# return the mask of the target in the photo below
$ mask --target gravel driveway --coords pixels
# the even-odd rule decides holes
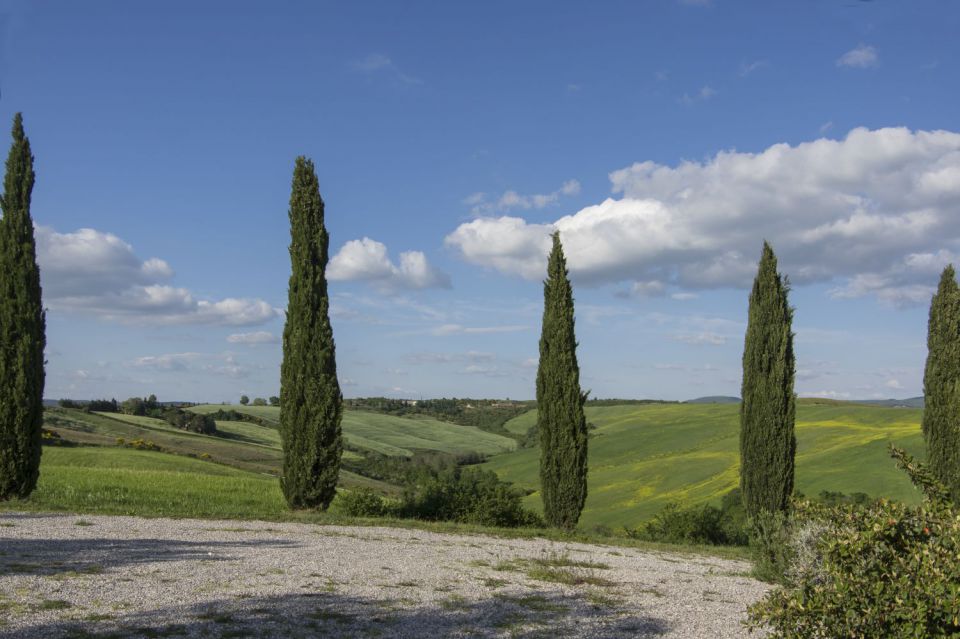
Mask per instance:
[[[768,587],[746,576],[749,566],[743,562],[691,555],[674,555],[595,545],[446,534],[381,527],[350,527],[244,521],[217,521],[0,513],[0,636],[7,637],[344,637],[746,637],[741,623],[746,605],[760,598]]]

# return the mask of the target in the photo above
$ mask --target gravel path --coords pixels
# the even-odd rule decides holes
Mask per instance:
[[[747,577],[747,563],[700,556],[671,555],[620,548],[541,540],[513,540],[380,527],[349,527],[243,521],[215,521],[0,513],[0,637],[317,637],[746,637],[740,622],[747,604],[761,598],[767,586]]]

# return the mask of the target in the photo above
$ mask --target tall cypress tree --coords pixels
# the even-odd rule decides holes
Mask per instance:
[[[281,486],[289,505],[294,508],[327,508],[335,495],[343,446],[341,433],[342,397],[336,373],[335,348],[329,316],[329,302],[325,272],[328,259],[329,238],[324,224],[324,205],[319,192],[319,185],[312,161],[301,156],[296,159],[289,212],[291,231],[290,253],[292,272],[289,282],[287,314],[283,338],[283,359],[281,369],[281,431],[284,455]]]
[[[765,242],[749,301],[748,321],[743,356],[742,401],[740,409],[740,451],[741,457],[740,482],[744,504],[749,515],[755,515],[762,511],[786,511],[794,484],[794,460],[796,445],[794,430],[795,412],[794,378],[795,364],[793,347],[792,312],[787,299],[789,284],[777,271],[777,260],[769,244]]]
[[[935,476],[948,487],[955,502],[960,503],[960,296],[953,266],[949,264],[942,273],[937,292],[931,300],[928,327],[928,353],[925,367],[924,382],[925,407],[922,420],[922,430],[926,442],[929,465]]]
[[[587,396],[580,388],[574,328],[574,302],[559,233],[554,233],[552,249],[549,257],[547,278],[544,282],[544,306],[537,384],[537,424],[540,440],[540,479],[545,518],[549,525],[569,530],[576,526],[587,495],[587,429],[583,406]]]
[[[3,214],[0,224],[0,499],[24,498],[32,492],[39,476],[44,380],[45,316],[42,306],[39,268],[37,264],[33,224],[30,213],[31,196],[34,183],[33,156],[18,112],[14,119],[12,134],[13,142],[7,159],[3,194],[0,198]]]

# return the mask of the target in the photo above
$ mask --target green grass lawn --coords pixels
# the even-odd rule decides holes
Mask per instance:
[[[455,424],[421,416],[411,417],[399,417],[366,411],[344,410],[342,425],[345,441],[349,446],[372,451],[391,456],[411,456],[416,450],[434,450],[452,453],[478,452],[487,456],[514,450],[517,442],[510,438],[486,432],[474,427]],[[255,416],[272,423],[279,423],[279,407],[230,405],[201,405],[188,408],[192,411],[206,414],[222,410],[231,410]]]
[[[634,526],[651,517],[671,501],[687,506],[716,501],[739,482],[739,405],[650,404],[587,408],[587,419],[597,426],[589,440],[588,500],[580,523],[587,525]],[[919,425],[922,410],[889,408],[800,400],[797,415],[796,489],[812,497],[825,490],[884,496],[914,502],[920,497],[904,473],[898,470],[885,449],[891,441],[922,458],[924,447]],[[539,449],[532,448],[496,456],[485,465],[506,480],[534,491],[539,487],[538,469]],[[507,423],[507,428],[519,432],[533,424],[536,414],[532,411]],[[534,493],[526,499],[526,506],[540,510],[540,493]]]

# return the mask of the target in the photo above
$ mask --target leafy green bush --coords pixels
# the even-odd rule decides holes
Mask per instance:
[[[831,507],[804,501],[796,504],[790,568],[784,572],[784,586],[770,592],[766,598],[749,609],[750,627],[771,629],[775,637],[793,638],[864,637],[960,637],[960,513],[950,500],[947,491],[926,469],[897,448],[890,451],[926,498],[920,506],[910,506],[881,499],[870,505],[842,504]]]
[[[681,509],[678,504],[670,504],[662,510],[651,520],[634,529],[626,529],[627,536],[648,541],[688,544],[733,545],[747,545],[746,520],[739,489],[734,489],[725,495],[719,508],[709,505],[685,509]]]
[[[523,508],[521,502],[523,494],[512,486],[499,480],[495,473],[472,468],[457,468],[438,471],[427,471],[406,486],[399,510],[400,516],[435,521],[454,521],[501,527],[543,526],[542,518]]]
[[[371,489],[366,487],[362,487],[348,492],[339,492],[335,503],[340,512],[349,516],[358,517],[381,517],[391,513],[387,503],[381,496]]]
[[[212,415],[208,415],[192,413],[176,408],[166,410],[162,414],[162,418],[174,427],[196,433],[213,435],[217,433],[216,426],[216,420]]]

